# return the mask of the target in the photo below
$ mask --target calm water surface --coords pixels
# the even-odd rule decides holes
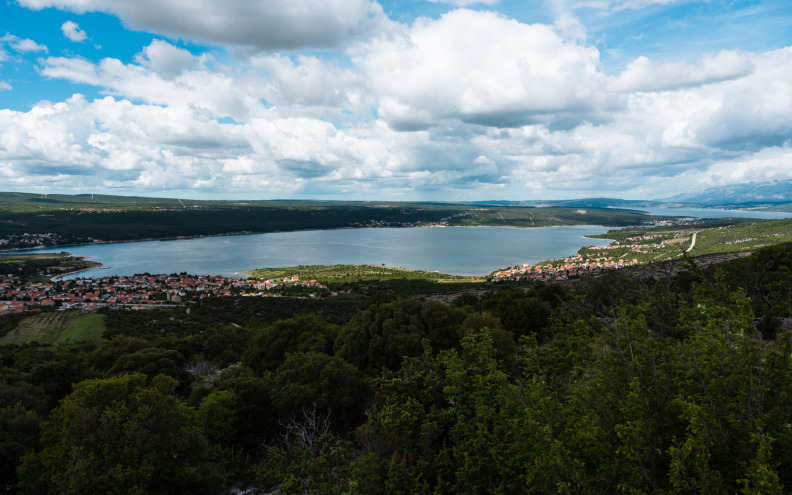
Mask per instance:
[[[780,219],[792,217],[792,212],[775,212],[765,211],[713,209],[705,208],[673,208],[653,207],[649,208],[633,208],[657,215],[666,216],[678,216],[700,218],[724,218],[728,217],[739,218],[772,219]]]
[[[132,275],[138,273],[186,273],[233,276],[242,271],[258,268],[318,264],[378,264],[464,275],[484,275],[504,266],[542,261],[571,255],[583,246],[606,245],[609,241],[601,239],[588,239],[583,236],[604,233],[609,228],[600,226],[568,226],[542,228],[478,227],[351,229],[277,233],[77,246],[61,248],[77,256],[83,256],[103,264],[104,268],[84,271],[70,278],[117,275]]]

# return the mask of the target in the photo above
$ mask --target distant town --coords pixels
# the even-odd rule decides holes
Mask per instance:
[[[301,281],[297,275],[279,280],[258,280],[201,275],[171,274],[97,277],[39,283],[20,281],[18,277],[10,274],[0,274],[0,315],[33,311],[41,311],[45,308],[72,309],[95,311],[101,308],[111,308],[148,309],[211,297],[234,296],[257,297],[281,297],[277,290],[299,287],[310,291],[304,297],[314,298],[338,295],[336,291],[329,290],[326,285],[315,280]]]
[[[525,264],[517,266],[503,268],[494,274],[492,279],[496,282],[513,281],[559,281],[573,278],[600,274],[604,271],[608,271],[639,264],[639,260],[635,257],[626,261],[625,257],[631,253],[638,253],[645,254],[659,245],[642,243],[641,241],[656,240],[665,236],[661,234],[648,234],[615,241],[606,246],[597,246],[581,249],[579,254],[556,261],[543,262],[538,264]],[[626,250],[627,252],[618,258],[606,254],[611,250]]]

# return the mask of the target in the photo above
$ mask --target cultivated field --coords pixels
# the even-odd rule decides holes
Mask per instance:
[[[0,339],[0,345],[11,344],[23,344],[33,342],[38,342],[44,344],[68,344],[80,342],[100,340],[105,328],[103,316],[96,314],[89,314],[58,312],[49,312],[28,317],[20,321],[16,329],[10,331]]]

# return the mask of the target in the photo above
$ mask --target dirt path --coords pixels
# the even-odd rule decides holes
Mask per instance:
[[[694,249],[696,242],[697,234],[701,231],[697,231],[693,233],[691,244],[686,251],[687,252],[689,253],[690,252]]]

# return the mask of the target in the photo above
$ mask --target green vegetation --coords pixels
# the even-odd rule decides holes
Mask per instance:
[[[259,280],[269,280],[280,281],[287,277],[298,276],[300,281],[318,280],[318,282],[339,284],[370,281],[401,280],[424,280],[438,282],[456,282],[460,281],[483,282],[481,278],[443,274],[438,272],[432,272],[395,267],[368,265],[300,265],[301,266],[278,268],[264,268],[251,271],[251,276]]]
[[[781,220],[772,220],[757,222],[742,223],[737,225],[706,229],[698,233],[696,244],[691,254],[696,255],[714,253],[743,251],[792,241],[792,219],[785,219]]]
[[[100,315],[96,314],[84,314],[80,315],[71,315],[66,319],[63,330],[59,338],[54,343],[61,344],[90,341],[96,341],[100,340],[105,330],[104,318]]]
[[[145,375],[131,374],[111,378],[84,381],[76,385],[74,390],[53,412],[42,432],[42,450],[24,457],[19,469],[21,489],[28,493],[57,494],[105,493],[110,494],[141,493],[217,493],[223,484],[223,478],[209,461],[208,445],[190,410],[182,405],[175,395],[176,381],[163,376],[153,377],[150,381]]]
[[[8,493],[227,493],[231,491],[340,494],[573,493],[783,493],[792,487],[792,366],[792,243],[756,249],[753,255],[702,270],[690,257],[678,274],[627,278],[622,270],[565,284],[528,284],[518,287],[388,277],[388,267],[357,267],[371,272],[354,297],[311,299],[228,297],[197,301],[188,307],[138,312],[120,310],[91,315],[47,313],[19,320],[18,314],[0,318],[0,327],[38,335],[35,341],[0,344],[0,480]],[[350,267],[303,267],[344,284]],[[756,237],[768,225],[750,221],[733,228]],[[93,338],[78,346],[58,343]],[[446,287],[468,287],[450,296]],[[770,226],[783,235],[785,222]],[[673,239],[673,226],[663,240]]]
[[[106,329],[103,316],[96,314],[85,314],[70,312],[49,312],[32,316],[26,315],[18,321],[13,329],[6,330],[5,334],[0,340],[0,345],[9,344],[24,344],[35,342],[42,344],[66,344],[90,341],[99,341]]]
[[[704,219],[681,223],[683,224],[662,225],[647,227],[630,227],[610,230],[603,234],[587,236],[593,238],[606,239],[618,241],[634,237],[645,235],[667,235],[672,236],[679,232],[689,232],[712,228],[718,228],[751,223],[762,222],[756,220],[741,218],[721,218],[719,219]]]
[[[44,282],[55,276],[99,266],[100,263],[85,260],[81,258],[70,257],[69,253],[64,252],[59,254],[0,254],[0,274],[9,274],[17,277],[23,282]]]
[[[172,198],[128,197],[121,196],[84,194],[74,195],[49,194],[49,195],[25,193],[0,192],[0,209],[4,211],[23,213],[37,213],[69,209],[107,209],[140,210],[154,208],[165,208],[184,207],[178,199]],[[186,200],[186,204],[193,207],[211,203],[199,201]]]
[[[792,242],[792,219],[773,220],[719,219],[710,221],[699,221],[688,224],[645,228],[632,228],[612,230],[604,234],[591,237],[610,239],[615,241],[607,249],[594,247],[580,250],[580,254],[588,258],[603,256],[618,258],[637,259],[641,264],[680,258],[683,252],[689,252],[693,257],[719,253],[729,253],[749,251],[762,247]],[[688,251],[693,242],[694,233],[696,238],[693,249]]]

